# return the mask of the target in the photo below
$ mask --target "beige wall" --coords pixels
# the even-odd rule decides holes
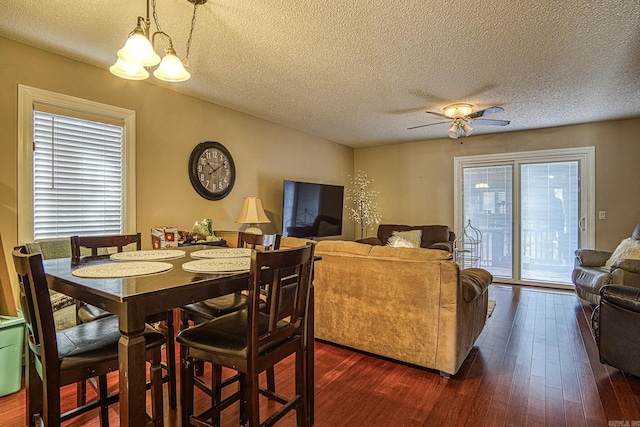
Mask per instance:
[[[145,82],[134,82],[117,78],[108,71],[14,42],[0,37],[0,141],[2,160],[0,170],[0,229],[8,257],[12,246],[24,243],[17,240],[17,86],[21,84],[134,110],[137,116],[137,228],[144,236],[143,247],[150,247],[150,230],[152,226],[165,225],[189,229],[194,221],[207,217],[213,218],[215,229],[236,230],[242,225],[235,223],[244,196],[259,196],[272,223],[262,227],[266,231],[281,231],[282,180],[288,179],[346,185],[353,166],[353,149]],[[198,143],[209,140],[221,142],[233,155],[237,171],[237,180],[231,194],[221,201],[209,201],[202,198],[192,189],[187,172],[187,163],[191,151]],[[345,221],[344,237],[353,238],[354,229],[352,221]]]
[[[363,169],[374,181],[372,188],[380,192],[378,203],[384,223],[423,224],[443,224],[454,227],[453,196],[453,158],[463,156],[588,146],[594,146],[596,154],[596,211],[606,210],[606,220],[596,221],[596,248],[604,250],[613,250],[622,239],[628,237],[636,224],[640,221],[640,146],[638,136],[640,132],[640,119],[627,120],[488,135],[480,135],[458,140],[445,139],[396,145],[356,149],[355,154],[354,170]],[[370,230],[369,235],[375,234],[375,230]]]
[[[236,230],[240,227],[234,221],[245,195],[256,195],[262,198],[272,224],[262,227],[267,231],[280,230],[282,179],[290,179],[348,185],[348,176],[359,169],[365,170],[374,181],[373,188],[381,192],[378,202],[385,223],[429,224],[438,223],[453,226],[453,157],[460,156],[567,147],[596,146],[596,210],[607,210],[607,219],[596,223],[596,247],[612,250],[640,219],[640,170],[639,119],[482,136],[478,135],[458,141],[447,139],[359,149],[354,150],[343,146],[145,82],[133,82],[115,78],[108,71],[0,38],[0,152],[2,156],[0,171],[0,227],[7,257],[17,241],[17,86],[22,84],[134,110],[137,114],[137,228],[145,236],[144,247],[150,246],[149,229],[156,225],[172,225],[188,229],[195,220],[211,216],[217,229]],[[238,177],[232,193],[222,201],[208,201],[198,196],[191,187],[187,172],[187,163],[190,151],[197,143],[208,140],[220,141],[231,151],[236,163]],[[344,237],[350,239],[356,235],[353,221],[345,220]]]

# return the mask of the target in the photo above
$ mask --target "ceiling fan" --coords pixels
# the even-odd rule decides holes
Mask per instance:
[[[469,136],[473,131],[472,123],[478,124],[504,126],[508,125],[510,121],[505,120],[485,119],[481,117],[505,111],[502,107],[494,106],[474,112],[472,112],[472,105],[465,103],[455,103],[443,107],[444,114],[435,112],[427,111],[426,112],[433,115],[447,119],[447,121],[421,125],[407,128],[408,130],[446,123],[453,122],[448,132],[449,137],[453,139],[457,139],[461,136]]]

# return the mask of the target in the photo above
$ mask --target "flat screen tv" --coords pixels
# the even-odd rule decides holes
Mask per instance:
[[[283,187],[283,200],[282,233],[285,236],[310,238],[342,235],[342,229],[344,186],[331,185],[285,180]]]

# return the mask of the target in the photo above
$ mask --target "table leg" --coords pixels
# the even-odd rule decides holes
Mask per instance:
[[[132,313],[125,319],[119,318],[119,324],[121,335],[118,345],[119,357],[120,416],[121,426],[125,427],[142,426],[146,424],[146,342],[143,334],[145,326],[144,316]]]
[[[308,310],[306,318],[306,336],[307,336],[305,349],[306,379],[308,402],[309,425],[314,425],[314,400],[315,378],[314,345],[314,288],[312,284],[309,289],[309,299]]]

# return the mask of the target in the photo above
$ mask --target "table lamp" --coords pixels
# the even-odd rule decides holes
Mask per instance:
[[[263,234],[258,224],[263,223],[270,223],[270,221],[267,217],[262,206],[262,203],[260,199],[256,197],[245,197],[241,211],[235,223],[245,223],[250,225],[244,232],[246,233],[259,234]]]

